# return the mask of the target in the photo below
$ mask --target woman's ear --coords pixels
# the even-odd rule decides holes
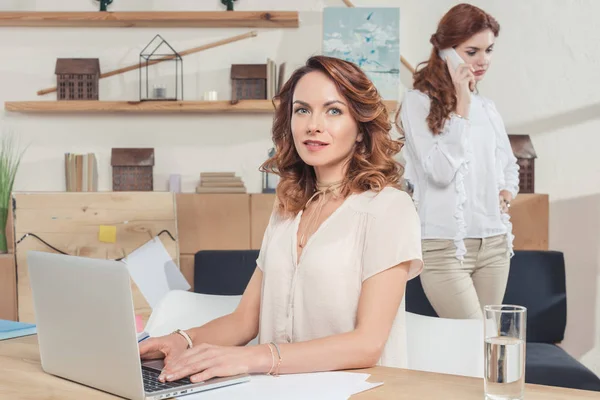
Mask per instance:
[[[361,143],[363,140],[364,136],[362,132],[359,132],[357,136],[356,143]]]

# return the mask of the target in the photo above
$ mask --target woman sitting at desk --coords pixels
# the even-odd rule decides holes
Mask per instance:
[[[416,276],[422,268],[419,218],[410,197],[397,188],[402,169],[393,157],[400,149],[400,144],[391,138],[388,112],[374,85],[356,65],[334,58],[315,56],[293,73],[276,98],[280,103],[274,118],[273,135],[277,153],[261,167],[280,175],[276,204],[264,236],[256,269],[235,312],[198,327],[141,342],[140,351],[143,359],[165,358],[165,367],[159,379],[169,381],[191,376],[192,382],[242,373],[296,373],[370,367],[376,365],[403,366],[405,362],[404,317],[403,297],[406,281]],[[260,345],[244,346],[258,335]]]

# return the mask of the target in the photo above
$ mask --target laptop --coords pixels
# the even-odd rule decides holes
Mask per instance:
[[[250,377],[246,374],[223,378],[216,378],[193,384],[188,378],[173,382],[162,383],[157,379],[163,364],[159,361],[141,362],[138,346],[130,279],[126,266],[123,262],[62,255],[42,252],[28,251],[27,259],[37,327],[42,369],[47,373],[132,400],[155,400],[190,394],[249,381]]]

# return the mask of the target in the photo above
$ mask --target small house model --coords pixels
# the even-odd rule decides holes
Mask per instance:
[[[113,173],[113,191],[153,191],[153,177],[154,155],[154,149],[150,148],[112,148],[111,164]]]
[[[267,99],[267,64],[233,64],[231,68],[232,100],[256,99],[261,100]]]
[[[520,168],[519,173],[519,193],[535,193],[535,159],[537,156],[529,135],[509,135],[509,137],[513,153],[517,159],[517,162]]]
[[[58,58],[56,64],[55,72],[57,79],[57,100],[99,100],[99,84],[100,72],[99,59],[95,58],[91,59],[78,59]]]

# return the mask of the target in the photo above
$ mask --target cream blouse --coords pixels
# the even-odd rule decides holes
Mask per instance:
[[[286,343],[306,341],[355,330],[359,298],[363,282],[374,275],[399,264],[411,260],[409,280],[420,274],[422,263],[420,222],[411,198],[405,192],[388,187],[377,194],[371,191],[350,195],[320,226],[307,242],[297,263],[297,232],[302,212],[291,218],[285,218],[274,212],[265,232],[257,264],[263,273],[263,281],[260,318],[259,343],[271,342]],[[403,299],[378,365],[398,367],[406,367],[405,307]]]

